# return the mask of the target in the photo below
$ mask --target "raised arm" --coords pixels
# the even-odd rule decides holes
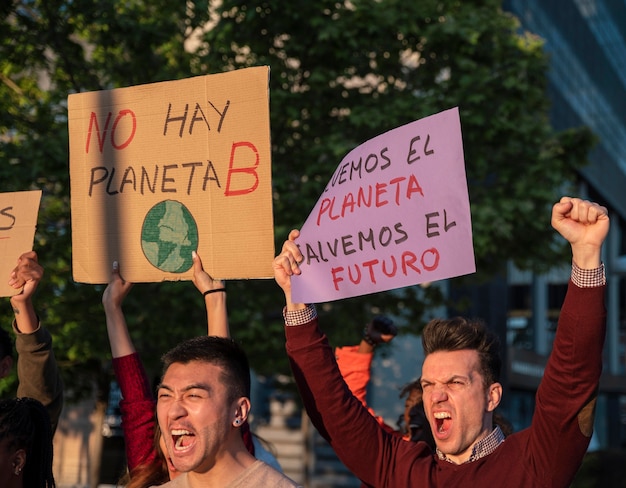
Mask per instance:
[[[609,231],[609,219],[607,209],[599,204],[578,198],[564,197],[553,206],[552,217],[552,226],[571,244],[573,263],[582,269],[595,269],[601,265],[601,252],[603,243]]]
[[[327,338],[318,327],[317,314],[314,306],[301,303],[293,303],[291,295],[291,278],[301,272],[299,265],[303,257],[295,242],[300,233],[294,229],[282,247],[281,252],[273,261],[274,278],[285,294],[286,306],[284,310],[286,345],[292,371],[307,413],[317,430],[329,443],[343,463],[359,478],[368,485],[385,486],[394,471],[405,469],[393,460],[403,458],[404,454],[396,454],[396,450],[408,450],[427,461],[431,459],[431,449],[425,444],[410,444],[383,428],[348,388],[340,373],[334,353],[329,344]]]
[[[107,332],[111,349],[112,357],[117,358],[130,355],[136,352],[129,333],[125,317],[122,308],[123,301],[132,288],[133,284],[124,280],[120,274],[118,261],[114,261],[112,267],[111,279],[103,294],[102,301],[105,313]]]
[[[17,393],[19,397],[30,397],[39,400],[49,412],[53,430],[56,428],[63,404],[63,385],[57,363],[52,348],[52,338],[49,332],[39,324],[39,320],[33,305],[33,296],[44,274],[44,270],[38,262],[38,258],[36,252],[30,251],[21,255],[18,260],[17,265],[10,274],[9,285],[16,289],[22,288],[21,292],[11,297],[10,301],[15,315],[13,326],[16,337],[16,347],[18,355],[17,370],[19,384]]]
[[[365,327],[364,335],[358,345],[335,347],[335,355],[337,364],[344,381],[352,393],[363,405],[382,427],[389,432],[397,432],[394,428],[386,423],[384,418],[378,415],[367,403],[367,390],[371,377],[371,369],[376,345],[385,342],[390,342],[396,334],[397,330],[390,319],[386,317],[376,317]],[[390,333],[382,333],[380,328],[386,328]]]
[[[28,334],[33,332],[39,328],[39,321],[32,302],[32,298],[43,276],[44,272],[43,268],[39,265],[37,255],[34,251],[30,251],[21,255],[18,259],[17,266],[12,270],[8,284],[15,289],[23,288],[20,294],[12,296],[10,300],[15,316],[15,326],[20,333]]]
[[[118,262],[114,262],[112,267],[111,278],[102,298],[115,375],[122,394],[120,406],[128,467],[130,471],[139,465],[154,462],[157,458],[157,453],[153,446],[155,424],[154,419],[154,399],[149,380],[144,367],[136,351],[128,330],[127,323],[122,308],[122,303],[134,285],[124,280],[121,275]]]
[[[552,226],[570,243],[572,251],[572,272],[566,295],[560,314],[552,350],[536,398],[536,406],[529,434],[529,443],[527,450],[533,458],[531,463],[538,479],[551,479],[553,486],[569,486],[587,450],[593,429],[594,412],[602,366],[602,355],[606,326],[606,312],[604,301],[606,282],[601,257],[601,249],[609,229],[609,220],[606,208],[596,203],[576,198],[564,197],[552,207]]]
[[[282,290],[285,296],[287,311],[294,311],[306,309],[305,303],[293,303],[291,296],[291,278],[294,274],[298,276],[301,272],[299,265],[303,260],[303,256],[295,242],[295,241],[300,234],[299,231],[294,229],[290,233],[287,241],[284,242],[281,252],[274,260],[273,265],[275,280]]]
[[[224,337],[230,337],[227,314],[225,281],[219,280],[214,280],[204,269],[200,256],[195,251],[192,253],[194,274],[192,280],[197,289],[203,294],[207,313],[207,325],[208,335]]]
[[[365,326],[363,337],[358,345],[337,347],[335,353],[337,361],[341,374],[352,393],[369,409],[371,414],[383,425],[383,419],[375,414],[369,407],[366,400],[367,390],[371,375],[371,366],[376,345],[390,342],[397,334],[397,329],[390,318],[383,316],[377,316]]]

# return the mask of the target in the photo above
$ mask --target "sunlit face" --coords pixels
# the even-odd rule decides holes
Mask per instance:
[[[201,361],[193,361],[187,364],[173,363],[167,370],[158,391],[157,414],[159,424],[167,451],[176,470],[183,472],[192,471],[202,473],[211,469],[219,458],[220,450],[226,447],[235,434],[232,424],[238,410],[238,401],[229,402],[226,387],[221,380],[223,367]]]
[[[421,379],[424,407],[437,447],[452,461],[459,464],[468,461],[473,445],[490,433],[492,424],[492,413],[500,401],[502,386],[498,383],[485,387],[482,376],[479,372],[479,358],[476,350],[461,350],[459,351],[439,351],[427,355],[423,364]]]

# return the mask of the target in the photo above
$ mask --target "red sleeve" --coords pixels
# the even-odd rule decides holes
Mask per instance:
[[[536,405],[531,427],[530,441],[528,447],[538,477],[552,480],[553,486],[569,486],[587,450],[591,433],[582,433],[579,416],[585,407],[596,398],[602,367],[602,356],[606,324],[606,312],[604,302],[605,286],[586,288],[577,287],[570,281],[564,303],[561,310],[552,351],[536,396]]]
[[[154,447],[155,423],[155,402],[147,375],[137,353],[113,359],[114,372],[122,394],[120,405],[127,461],[129,471],[141,464],[156,462],[157,453]]]
[[[335,452],[348,469],[366,484],[374,486],[391,486],[390,480],[400,477],[418,463],[431,464],[433,458],[431,448],[425,443],[410,443],[402,440],[401,436],[387,432],[371,415],[349,390],[339,371],[333,350],[328,343],[327,337],[317,328],[317,318],[304,325],[284,327],[287,340],[286,347],[292,371],[307,413],[313,424],[321,435],[328,441]]]

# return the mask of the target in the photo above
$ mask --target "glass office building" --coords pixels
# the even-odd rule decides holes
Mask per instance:
[[[549,95],[552,102],[552,123],[557,130],[586,125],[597,135],[599,142],[590,155],[591,163],[581,171],[581,195],[600,202],[609,208],[612,224],[604,258],[610,287],[607,295],[608,329],[605,351],[604,369],[596,418],[596,430],[591,448],[626,447],[626,236],[626,73],[626,0],[511,0],[503,2],[503,8],[519,18],[523,29],[534,33],[545,39],[545,49],[550,56]],[[502,318],[507,328],[500,333],[506,337],[508,370],[506,380],[509,392],[505,413],[518,429],[530,423],[534,405],[534,392],[542,375],[546,357],[550,351],[560,307],[564,296],[569,270],[556,270],[546,275],[538,276],[511,268],[502,282],[490,285],[491,300],[478,311],[495,323]],[[506,311],[494,308],[498,302],[506,304]],[[500,300],[493,300],[495,294],[504,294]]]

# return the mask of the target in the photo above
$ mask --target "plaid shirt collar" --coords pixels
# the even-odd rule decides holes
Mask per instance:
[[[466,463],[472,462],[482,458],[494,452],[499,445],[505,440],[505,437],[499,426],[496,426],[491,433],[479,441],[474,445],[470,456]],[[446,455],[437,448],[436,453],[440,460],[444,460],[448,462],[453,463]]]

